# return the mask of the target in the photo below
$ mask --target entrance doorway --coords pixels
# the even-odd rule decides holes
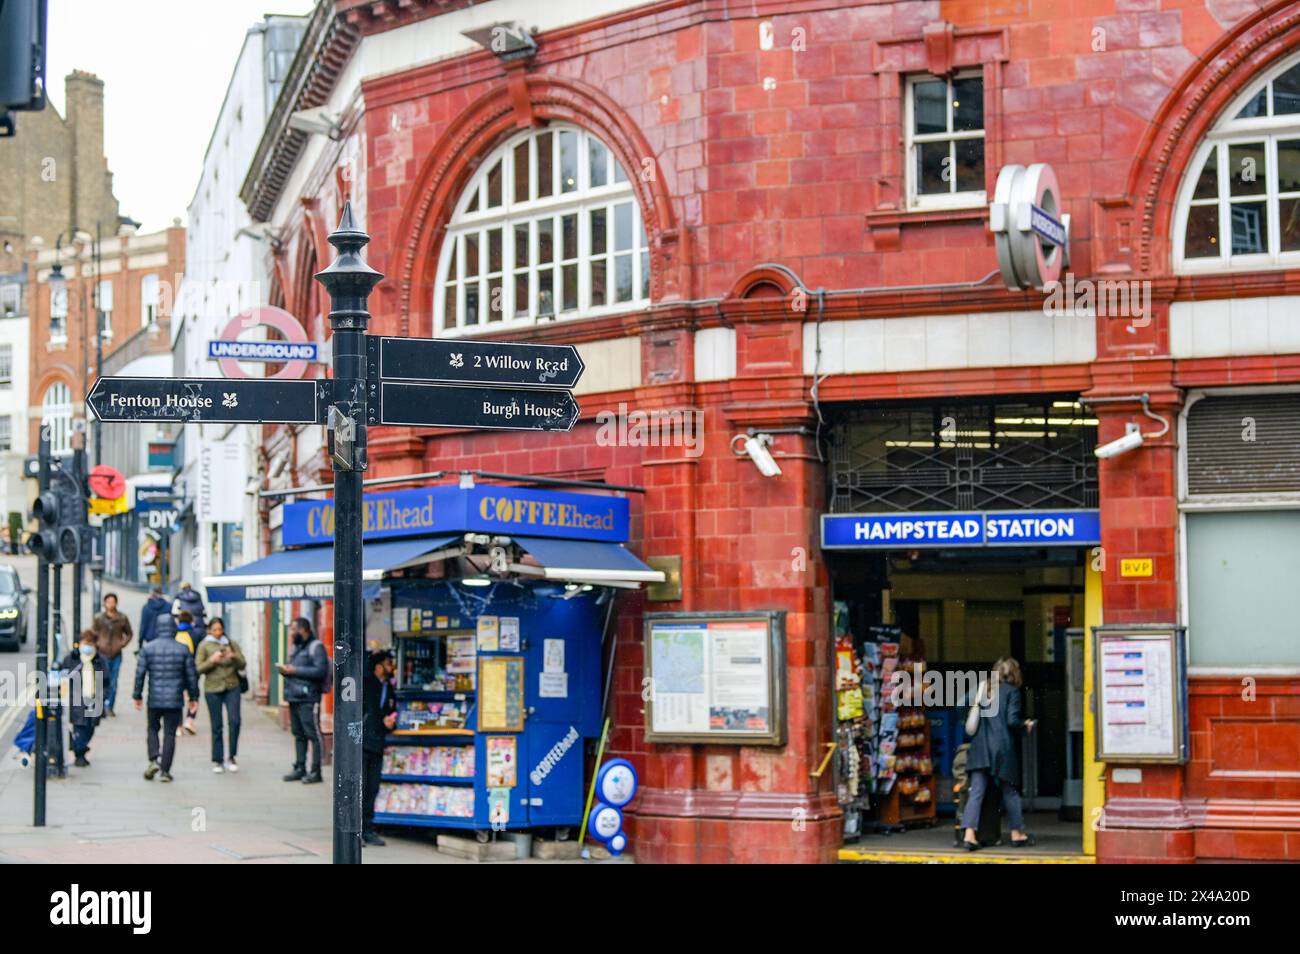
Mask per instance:
[[[923,689],[917,709],[900,708],[900,720],[915,731],[899,734],[895,772],[890,772],[891,741],[861,746],[855,756],[858,792],[848,791],[841,773],[838,789],[846,817],[846,840],[865,853],[951,852],[961,796],[952,765],[965,739],[964,724],[970,689],[1001,657],[1014,657],[1022,666],[1024,718],[1036,720],[1034,729],[1020,738],[1021,786],[1028,828],[1039,844],[1026,853],[1077,856],[1083,851],[1083,722],[1085,595],[1090,550],[1085,547],[1053,546],[1036,548],[949,548],[827,552],[836,608],[837,689],[841,688],[845,648],[851,646],[856,664],[870,670],[872,658],[887,660],[896,641],[900,667],[909,667],[912,684]],[[843,756],[846,742],[845,717],[856,715],[842,707],[837,693],[838,742]],[[932,811],[908,811],[917,790],[935,803]],[[1004,849],[1010,841],[1004,818],[1001,833]],[[925,717],[925,733],[916,732],[920,713]],[[879,738],[883,714],[873,728]],[[903,785],[902,798],[889,791]]]

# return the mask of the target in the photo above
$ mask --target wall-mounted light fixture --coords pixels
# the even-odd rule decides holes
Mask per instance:
[[[530,29],[518,21],[502,21],[484,27],[462,31],[462,35],[494,54],[504,61],[508,61],[532,57],[537,51],[537,44]]]

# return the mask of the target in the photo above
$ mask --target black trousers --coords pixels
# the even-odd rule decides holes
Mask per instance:
[[[235,686],[221,692],[212,692],[204,693],[211,722],[211,757],[214,764],[223,762],[224,738],[222,712],[224,706],[229,730],[229,758],[234,759],[237,755],[238,741],[241,723],[239,688]]]
[[[318,702],[301,702],[289,704],[291,729],[295,742],[295,755],[294,770],[320,774],[322,765],[322,742],[318,719]],[[310,742],[311,748],[311,768],[307,768],[308,746]]]
[[[380,786],[380,778],[382,769],[383,751],[375,752],[363,750],[363,832],[369,832],[374,830],[375,805]]]
[[[153,762],[159,762],[162,771],[169,773],[173,761],[177,730],[181,721],[182,709],[161,709],[149,707],[147,711],[147,748],[149,760]],[[162,734],[160,751],[159,729]]]

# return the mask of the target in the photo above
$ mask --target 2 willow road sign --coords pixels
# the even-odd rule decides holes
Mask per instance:
[[[580,410],[567,388],[576,384],[585,367],[574,346],[377,337],[369,340],[369,424],[526,430],[571,430]],[[100,377],[86,401],[101,422],[178,421],[182,422],[324,424],[332,397],[331,380],[224,378],[178,379],[125,377]]]
[[[125,377],[100,377],[87,397],[87,403],[100,422],[178,421],[184,422],[317,424],[325,422],[325,409],[330,400],[331,384],[328,380],[294,380],[206,378],[182,379]]]
[[[575,347],[568,345],[552,345],[463,340],[378,337],[372,340],[372,346],[378,349],[378,376],[383,381],[405,381],[478,385],[512,385],[528,387],[571,388],[577,383],[585,367]]]

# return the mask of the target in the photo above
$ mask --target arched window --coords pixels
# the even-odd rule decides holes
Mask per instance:
[[[1300,58],[1293,57],[1255,83],[1233,101],[1192,158],[1189,175],[1180,189],[1174,236],[1175,264],[1181,271],[1191,271],[1300,266]]]
[[[71,453],[70,438],[72,426],[72,401],[69,387],[64,383],[56,382],[47,389],[43,397],[41,423],[50,429],[49,434],[51,453],[57,455]]]
[[[640,211],[625,170],[598,138],[576,127],[557,124],[515,136],[489,155],[459,199],[442,246],[434,304],[435,326],[443,335],[625,311],[649,302],[649,267],[647,241]]]

